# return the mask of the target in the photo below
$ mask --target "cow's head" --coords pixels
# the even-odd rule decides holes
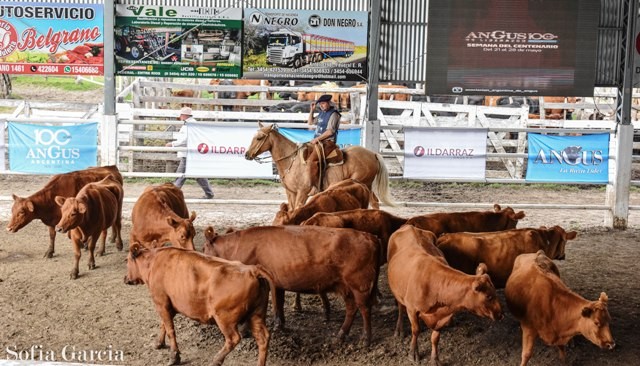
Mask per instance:
[[[598,300],[590,303],[582,309],[582,319],[580,332],[584,337],[588,339],[593,343],[601,348],[605,348],[611,350],[615,347],[615,342],[611,334],[609,325],[611,319],[607,308],[608,298],[606,293],[602,292]]]
[[[13,233],[16,232],[36,218],[35,207],[33,202],[27,198],[22,198],[17,196],[14,194],[12,195],[14,202],[11,211],[11,217],[7,225],[6,230]]]
[[[169,240],[174,247],[182,248],[190,250],[196,250],[193,241],[196,234],[193,222],[196,217],[196,213],[192,212],[190,217],[186,219],[180,218],[176,216],[167,216],[166,219],[168,224],[174,229],[170,231]]]
[[[289,212],[289,208],[287,203],[281,203],[279,211],[276,214],[272,223],[272,225],[285,225],[289,223],[291,218],[291,214]]]
[[[498,213],[503,216],[505,221],[503,230],[515,229],[519,220],[523,219],[526,216],[523,210],[516,213],[511,207],[507,207],[503,209],[498,204],[494,204],[494,212]]]
[[[208,226],[205,230],[204,234],[205,236],[205,242],[203,248],[203,253],[207,255],[215,256],[219,256],[216,250],[215,246],[215,242],[218,236],[215,230],[212,226]]]
[[[471,290],[465,300],[468,301],[467,306],[468,310],[479,316],[489,318],[493,320],[498,320],[502,319],[504,315],[501,308],[497,295],[496,290],[489,276],[487,267],[484,263],[480,263],[476,270],[476,274],[473,281]]]
[[[61,207],[61,218],[55,228],[57,232],[64,233],[68,232],[81,224],[88,210],[87,203],[82,199],[78,199],[74,197],[70,197],[56,196],[55,199],[56,204]]]
[[[135,242],[130,245],[129,253],[127,257],[127,272],[124,278],[124,283],[128,285],[136,285],[144,283],[143,276],[141,272],[141,268],[146,274],[149,264],[147,261],[141,260],[141,255],[149,251],[150,250],[146,248],[139,243]]]
[[[567,241],[575,239],[578,233],[575,231],[566,232],[563,228],[559,226],[555,226],[548,228],[541,226],[540,231],[546,239],[547,245],[545,249],[545,253],[549,258],[554,259],[561,260],[565,259],[565,249]]]

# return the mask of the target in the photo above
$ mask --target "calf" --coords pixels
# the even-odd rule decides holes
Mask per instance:
[[[515,228],[519,220],[523,219],[526,214],[522,211],[516,213],[512,208],[508,207],[503,209],[496,203],[493,211],[472,211],[466,212],[436,213],[418,216],[409,219],[406,223],[422,229],[431,231],[438,236],[444,233],[463,232],[483,232],[507,230]]]
[[[15,233],[35,219],[38,219],[49,228],[49,246],[44,255],[45,258],[52,258],[55,251],[56,224],[60,221],[61,215],[60,208],[54,200],[56,196],[71,197],[75,196],[86,184],[98,181],[111,174],[122,186],[123,180],[118,168],[115,166],[96,167],[55,175],[50,179],[42,189],[27,197],[20,197],[12,195],[14,201],[11,211],[11,217],[6,228],[8,232]],[[123,249],[120,231],[114,227],[112,231],[111,242],[115,241],[118,251]],[[121,226],[121,214],[122,200],[119,204],[117,223]]]
[[[195,250],[193,239],[196,233],[193,223],[196,217],[195,211],[189,214],[182,191],[171,183],[166,183],[161,185],[147,187],[137,200],[132,211],[132,229],[130,235],[130,243],[139,242],[144,246],[150,248],[163,245],[169,241],[173,246],[193,250]]]
[[[245,265],[239,262],[232,262],[177,248],[146,249],[137,243],[133,243],[127,261],[127,273],[124,279],[125,284],[146,284],[161,320],[160,331],[155,348],[165,347],[165,335],[168,335],[172,354],[170,365],[180,364],[180,352],[177,344],[173,320],[177,312],[202,323],[209,324],[217,324],[225,339],[224,347],[214,357],[213,365],[221,365],[226,357],[242,339],[237,327],[240,322],[248,321],[254,338],[258,346],[258,366],[266,365],[267,352],[270,335],[265,324],[265,320],[268,304],[268,294],[271,288],[272,295],[276,292],[271,277],[261,266]]]
[[[406,223],[407,219],[399,217],[385,211],[376,209],[354,209],[356,210],[343,211],[331,213],[325,212],[320,212],[315,214],[310,218],[304,221],[301,225],[310,225],[339,228],[349,228],[370,233],[378,237],[381,245],[381,265],[385,264],[387,260],[386,256],[388,243],[390,236],[399,228]]]
[[[276,299],[274,305],[277,327],[284,327],[284,291],[311,293],[336,292],[342,297],[345,303],[345,319],[338,334],[338,339],[343,340],[349,333],[356,310],[360,311],[363,321],[362,341],[367,345],[371,342],[370,308],[372,304],[372,295],[377,288],[379,247],[377,240],[373,235],[349,229],[341,229],[312,226],[264,226],[235,231],[224,235],[216,235],[212,227],[207,228],[205,232],[206,240],[203,253],[231,260],[237,260],[246,264],[259,264],[272,274],[276,288]]]
[[[474,273],[475,268],[482,262],[487,264],[490,269],[489,274],[496,288],[503,288],[512,270],[514,261],[518,255],[526,253],[534,253],[542,249],[549,258],[561,260],[565,258],[565,248],[567,241],[575,239],[577,232],[573,231],[567,232],[560,226],[549,228],[543,226],[538,229],[529,228],[525,229],[515,229],[496,232],[474,233],[457,233],[445,234],[439,237],[436,244],[452,267],[469,274]]]
[[[287,203],[281,204],[280,209],[277,213],[273,221],[273,225],[298,225],[318,212],[332,212],[350,210],[368,207],[371,193],[367,186],[353,179],[347,179],[329,186],[326,190],[315,195],[304,205],[290,212]]]
[[[609,327],[610,317],[607,307],[608,296],[602,291],[598,301],[589,301],[569,289],[561,280],[556,265],[541,250],[536,253],[524,254],[517,257],[514,264],[513,271],[506,284],[505,295],[507,306],[516,319],[520,321],[522,332],[522,345],[521,366],[526,366],[533,353],[533,348],[535,341],[538,336],[545,344],[558,347],[560,359],[564,362],[566,357],[566,345],[575,335],[580,334],[599,347],[611,350],[616,346]]]
[[[432,330],[431,340],[432,346],[431,363],[439,365],[438,346],[441,329],[446,326],[457,312],[469,311],[479,316],[494,320],[502,318],[503,314],[493,285],[490,278],[486,273],[486,265],[482,264],[478,267],[476,275],[467,275],[448,266],[442,254],[434,245],[436,235],[409,225],[405,225],[395,232],[389,240],[388,257],[388,278],[389,286],[397,301],[399,313],[396,329],[396,335],[402,335],[402,313],[405,309],[411,323],[412,335],[410,350],[410,357],[415,362],[419,362],[419,354],[417,340],[420,331],[419,318]]]
[[[118,233],[121,228],[119,212],[123,198],[123,192],[121,184],[111,175],[98,182],[86,184],[75,197],[56,196],[55,201],[61,208],[61,218],[56,227],[57,232],[66,233],[70,231],[69,236],[72,241],[75,257],[74,266],[70,275],[71,279],[77,279],[79,272],[79,263],[82,244],[90,238],[88,247],[89,251],[88,267],[90,271],[95,268],[94,249],[99,236],[102,236],[98,253],[104,253],[106,232],[109,227],[113,227]]]

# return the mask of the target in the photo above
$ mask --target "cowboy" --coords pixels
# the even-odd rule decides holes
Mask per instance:
[[[341,115],[331,104],[331,95],[326,94],[320,96],[317,101],[311,103],[311,109],[308,118],[308,124],[316,126],[314,137],[310,142],[312,144],[310,153],[307,161],[309,176],[313,185],[317,182],[316,188],[321,191],[321,185],[322,177],[319,175],[324,172],[327,164],[338,164],[342,162],[342,153],[336,143]],[[314,111],[317,103],[321,110],[315,118]]]
[[[187,146],[187,123],[192,123],[197,121],[192,116],[192,109],[189,107],[183,107],[180,111],[180,116],[177,118],[184,123],[183,124],[178,132],[176,140],[172,142],[167,142],[166,147],[176,147]],[[196,180],[205,193],[202,199],[212,199],[214,196],[211,186],[206,178],[196,178]],[[186,159],[187,153],[182,151],[178,151],[177,156],[180,160],[176,173],[185,173],[186,169]],[[182,175],[175,180],[174,185],[181,188],[186,180],[186,176]]]

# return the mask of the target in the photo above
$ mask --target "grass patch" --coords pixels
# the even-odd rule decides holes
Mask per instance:
[[[103,89],[103,86],[87,82],[76,83],[75,77],[47,76],[16,76],[12,78],[12,84],[16,86],[43,87],[56,88],[65,91],[90,91]],[[98,81],[102,80],[104,78],[94,78]]]

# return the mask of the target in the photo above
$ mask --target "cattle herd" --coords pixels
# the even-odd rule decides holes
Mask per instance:
[[[450,323],[456,313],[467,312],[496,321],[505,316],[496,289],[503,289],[508,310],[519,321],[522,332],[521,366],[528,364],[537,337],[548,345],[558,347],[560,360],[564,360],[568,341],[580,334],[602,349],[613,349],[615,345],[609,326],[608,297],[603,291],[596,301],[586,300],[565,285],[553,260],[564,260],[566,243],[576,237],[576,231],[567,232],[561,226],[515,229],[525,213],[495,204],[493,210],[439,213],[403,218],[378,209],[368,209],[370,194],[365,185],[350,179],[335,184],[315,195],[303,206],[292,210],[284,203],[270,225],[217,233],[211,225],[204,230],[205,242],[201,253],[195,250],[195,212],[189,213],[181,190],[169,183],[147,187],[135,203],[131,218],[132,224],[124,283],[146,285],[161,321],[156,347],[164,347],[168,336],[170,351],[170,364],[180,364],[180,356],[173,319],[177,312],[205,324],[216,324],[225,338],[224,346],[214,357],[213,365],[220,365],[245,334],[251,333],[258,347],[258,365],[266,365],[270,334],[266,320],[269,300],[275,315],[272,331],[285,328],[284,291],[321,295],[326,317],[331,310],[325,294],[336,293],[344,302],[345,318],[335,338],[344,342],[359,311],[363,323],[361,343],[367,346],[372,342],[371,310],[377,303],[379,276],[386,276],[399,310],[395,335],[404,336],[403,321],[406,313],[411,327],[410,358],[419,362],[418,337],[422,321],[431,331],[431,363],[439,364],[438,344],[441,330]],[[40,190],[27,197],[15,196],[7,231],[16,232],[33,220],[39,219],[49,228],[50,245],[44,256],[50,258],[54,253],[56,232],[67,233],[72,242],[75,256],[70,278],[77,279],[82,246],[89,250],[88,269],[95,269],[94,251],[97,241],[101,240],[97,255],[104,254],[107,229],[112,228],[112,240],[120,251],[124,247],[119,233],[122,225],[123,179],[116,166],[106,166],[56,175]]]

